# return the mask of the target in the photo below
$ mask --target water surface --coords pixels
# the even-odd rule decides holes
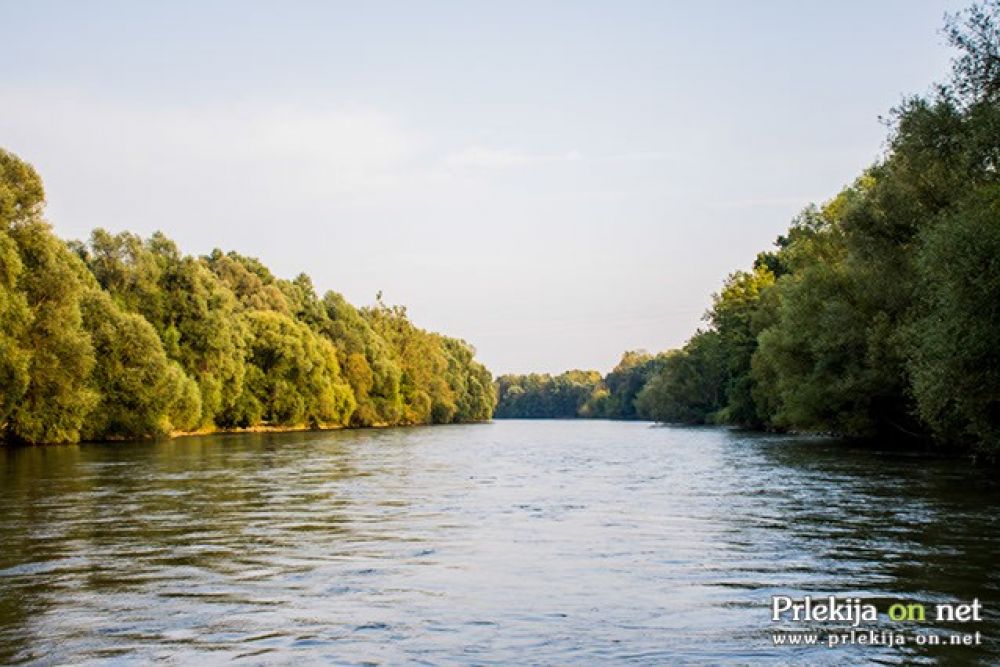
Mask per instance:
[[[153,443],[17,448],[0,451],[0,662],[238,663],[611,664],[798,662],[813,664],[932,661],[942,657],[990,663],[1000,660],[995,638],[1000,630],[998,487],[989,471],[971,469],[966,463],[856,449],[828,440],[755,435],[711,428],[664,428],[642,423],[587,421],[499,421],[491,424],[369,431],[200,437]],[[966,630],[980,630],[989,642],[979,649],[858,647],[830,649],[774,647],[768,607],[770,595],[856,595],[872,601],[983,601],[987,618]],[[926,622],[923,632],[963,629]]]

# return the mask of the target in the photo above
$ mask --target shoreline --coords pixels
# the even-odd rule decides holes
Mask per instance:
[[[76,442],[51,443],[13,442],[0,441],[0,450],[7,448],[34,447],[56,447],[108,443],[120,444],[166,441],[202,436],[223,435],[245,435],[259,433],[276,433],[329,432],[345,430],[359,431],[364,430],[379,430],[399,428],[446,426],[469,424],[481,424],[492,423],[493,419],[476,421],[458,422],[447,424],[395,424],[383,423],[361,426],[332,425],[328,426],[278,426],[262,425],[250,427],[222,428],[208,428],[191,431],[172,431],[167,434],[136,438],[82,439]]]

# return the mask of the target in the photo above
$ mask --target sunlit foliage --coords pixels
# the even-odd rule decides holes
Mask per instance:
[[[404,308],[379,303],[359,311],[333,291],[319,298],[308,275],[289,280],[276,278],[259,260],[217,250],[205,257],[186,256],[160,232],[147,238],[97,229],[86,243],[60,241],[41,217],[45,196],[39,176],[29,165],[8,152],[0,151],[0,435],[4,440],[45,443],[152,437],[183,431],[246,428],[369,426],[479,421],[491,418],[495,400],[491,373],[475,360],[474,349],[465,342],[423,330],[410,323]]]

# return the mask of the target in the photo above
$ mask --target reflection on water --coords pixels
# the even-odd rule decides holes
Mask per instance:
[[[0,450],[0,662],[75,662],[105,659],[270,662],[314,661],[455,664],[792,661],[812,663],[931,661],[944,656],[987,663],[998,661],[1000,524],[995,513],[1000,489],[987,472],[962,463],[849,448],[828,440],[757,436],[716,429],[655,428],[638,422],[516,421],[454,427],[191,438],[153,444],[95,445]],[[768,599],[774,595],[849,594],[875,601],[983,601],[986,620],[974,625],[990,642],[979,649],[796,648],[772,646]]]

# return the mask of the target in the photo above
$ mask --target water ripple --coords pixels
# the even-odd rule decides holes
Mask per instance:
[[[0,662],[52,664],[93,662],[419,664],[743,664],[754,661],[823,664],[870,661],[886,664],[930,662],[942,657],[932,650],[774,648],[767,606],[771,595],[838,594],[881,600],[955,601],[979,597],[986,606],[986,648],[947,656],[965,662],[1000,660],[993,638],[1000,633],[1000,583],[994,563],[1000,547],[997,483],[987,474],[954,462],[853,449],[829,440],[748,435],[712,428],[654,428],[646,424],[561,421],[328,433],[267,434],[183,439],[153,444],[115,444],[3,450],[0,460]]]

